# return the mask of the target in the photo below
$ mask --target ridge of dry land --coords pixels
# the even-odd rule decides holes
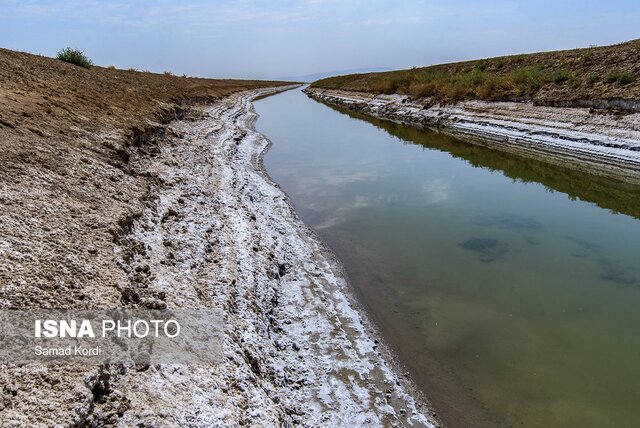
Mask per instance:
[[[0,235],[2,239],[0,271],[0,308],[42,307],[91,308],[127,300],[126,277],[113,262],[112,247],[121,237],[149,198],[158,178],[144,169],[142,160],[160,153],[163,139],[171,137],[173,132],[165,125],[176,118],[195,119],[202,113],[190,106],[214,102],[239,91],[255,88],[282,86],[283,82],[271,82],[185,78],[159,74],[94,67],[89,70],[50,58],[0,49],[0,203]]]
[[[570,107],[583,107],[640,112],[640,39],[617,45],[507,56],[386,72],[357,74],[325,78],[312,83],[311,88],[364,92],[375,94],[399,94],[422,100],[423,105],[438,103],[453,103],[466,100],[503,101],[528,101],[538,105]]]

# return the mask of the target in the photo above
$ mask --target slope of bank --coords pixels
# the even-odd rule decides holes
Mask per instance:
[[[157,204],[147,208],[142,217],[133,223],[129,238],[147,248],[146,254],[136,256],[130,263],[133,272],[139,266],[149,266],[150,285],[140,284],[136,290],[166,293],[167,305],[183,307],[215,306],[225,308],[225,363],[206,372],[183,370],[177,376],[169,369],[130,375],[119,383],[137,407],[123,416],[124,424],[159,423],[158,415],[150,417],[140,410],[149,405],[158,409],[185,385],[189,385],[188,405],[170,410],[172,420],[179,422],[198,414],[195,426],[223,424],[230,426],[247,425],[274,426],[300,424],[304,426],[427,426],[431,424],[387,362],[348,297],[345,278],[339,264],[321,242],[297,217],[283,192],[270,180],[261,167],[261,155],[269,146],[268,140],[252,129],[256,117],[250,102],[252,97],[266,94],[262,92],[231,97],[218,105],[207,109],[203,120],[193,123],[177,123],[175,128],[183,137],[166,149],[162,160],[148,166],[167,183],[159,192]],[[199,403],[199,396],[206,396],[210,403]],[[163,392],[153,394],[159,384],[163,385]]]
[[[156,366],[140,369],[115,366],[86,369],[3,366],[0,375],[9,392],[0,415],[6,426],[51,426],[54,422],[66,426],[233,426],[248,425],[275,426],[295,424],[306,426],[433,426],[403,385],[405,381],[396,375],[348,297],[344,275],[339,264],[315,235],[300,222],[283,192],[267,177],[261,166],[261,156],[270,142],[252,129],[255,118],[250,99],[282,90],[275,88],[234,94],[203,110],[199,121],[178,121],[169,126],[172,137],[163,140],[161,153],[141,160],[141,167],[158,179],[139,215],[132,219],[112,249],[114,263],[126,278],[126,298],[117,306],[185,308],[219,307],[224,309],[224,358],[222,364],[206,368]]]
[[[426,105],[437,103],[451,103],[466,100],[503,101],[526,101],[539,105],[569,107],[583,107],[640,112],[640,39],[616,45],[590,48],[516,55],[437,65],[380,73],[355,74],[322,79],[311,84],[316,88],[362,92],[374,94],[391,94],[408,95]]]
[[[54,60],[1,50],[0,156],[0,308],[221,308],[225,311],[223,364],[207,368],[165,366],[129,367],[118,365],[88,367],[0,366],[0,426],[193,426],[287,425],[434,426],[425,409],[410,395],[410,385],[392,369],[392,362],[350,300],[340,265],[316,236],[299,221],[284,195],[261,168],[261,155],[270,143],[253,129],[252,98],[287,89],[280,83],[194,79],[95,68],[87,71]]]
[[[549,162],[572,166],[588,172],[617,178],[632,183],[640,183],[640,113],[619,114],[598,114],[587,108],[557,107],[541,106],[528,102],[461,101],[453,104],[424,104],[424,100],[418,100],[406,95],[377,95],[359,92],[325,89],[310,87],[304,91],[312,98],[379,118],[410,126],[443,132],[476,144],[538,158]]]
[[[280,86],[285,83],[182,78],[166,75],[94,67],[89,70],[49,58],[0,49],[0,217],[0,309],[43,308],[69,308],[152,307],[160,303],[154,300],[131,298],[130,285],[135,273],[121,269],[114,256],[114,248],[123,245],[132,220],[140,215],[146,203],[154,198],[154,189],[159,183],[158,177],[145,169],[143,163],[161,152],[163,142],[174,134],[166,125],[175,118],[196,119],[201,113],[191,106],[201,103],[212,103],[236,92],[259,87]],[[98,367],[91,370],[68,368],[1,368],[0,375],[0,426],[76,426],[107,425],[110,417],[98,415],[95,410],[98,401],[109,402],[108,397],[118,394],[111,389],[108,373]],[[119,415],[126,403],[113,407],[107,414]]]
[[[48,307],[71,308],[92,308],[120,302],[127,279],[113,262],[112,246],[151,195],[150,188],[157,183],[157,178],[141,167],[141,160],[160,153],[162,140],[171,133],[165,124],[177,118],[195,118],[200,113],[189,109],[191,105],[204,102],[210,103],[236,92],[258,87],[281,86],[285,83],[182,78],[173,76],[95,67],[89,70],[49,58],[0,49],[0,205],[0,285],[0,308]]]

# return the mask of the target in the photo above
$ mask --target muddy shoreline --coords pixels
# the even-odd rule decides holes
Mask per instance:
[[[551,107],[534,105],[530,103],[467,101],[452,105],[431,105],[423,100],[414,100],[407,96],[395,95],[378,95],[356,92],[308,88],[303,91],[310,97],[325,103],[342,107],[381,119],[412,127],[445,133],[471,143],[526,156],[635,184],[640,183],[640,113],[627,114],[596,113],[587,108]]]
[[[352,340],[369,342],[375,352],[365,357],[372,361],[375,366],[387,366],[379,373],[371,373],[371,378],[378,387],[370,384],[365,387],[375,394],[384,393],[386,403],[376,400],[374,407],[379,419],[370,415],[363,419],[353,414],[334,415],[332,410],[326,408],[319,414],[313,415],[319,425],[342,423],[360,423],[364,425],[439,426],[434,412],[430,408],[425,396],[406,375],[400,375],[406,371],[391,349],[385,342],[375,326],[365,315],[365,309],[360,304],[350,288],[347,275],[342,264],[335,254],[324,244],[319,236],[299,219],[288,196],[277,183],[272,180],[264,166],[263,159],[272,143],[268,138],[254,131],[254,126],[258,118],[251,101],[279,92],[284,89],[259,91],[250,97],[246,112],[247,118],[243,126],[255,133],[261,141],[262,148],[251,153],[251,163],[256,172],[271,186],[283,194],[282,200],[292,217],[289,221],[293,221],[304,237],[304,241],[311,244],[315,257],[320,256],[330,263],[331,275],[335,275],[336,282],[327,284],[333,298],[343,299],[349,308],[343,306],[341,311],[356,324],[356,329],[347,329]],[[379,385],[391,386],[391,389],[382,390]],[[309,391],[304,394],[315,395],[314,391]],[[356,412],[367,412],[366,408]],[[363,386],[351,385],[357,389]],[[289,90],[297,87],[292,87],[283,90]]]
[[[322,251],[327,258],[331,260],[334,267],[344,279],[346,284],[346,296],[350,305],[354,307],[361,317],[361,321],[364,326],[366,332],[374,342],[380,355],[392,369],[401,385],[415,401],[417,405],[433,424],[437,426],[442,426],[437,415],[437,411],[430,402],[426,394],[411,378],[408,370],[403,361],[399,359],[397,350],[389,343],[373,320],[374,316],[360,300],[357,292],[351,284],[345,267],[341,260],[316,231],[306,226],[296,215],[296,219],[302,224],[307,233],[322,244]],[[295,214],[295,208],[289,196],[280,185],[271,178],[264,164],[264,158],[273,143],[263,134],[263,138],[267,141],[267,145],[258,155],[254,163],[256,168],[264,178],[285,195],[285,201]],[[251,105],[251,111],[255,116],[250,126],[253,130],[255,123],[259,117]],[[266,96],[255,96],[252,101],[258,100]],[[298,89],[301,86],[296,86],[283,91]]]

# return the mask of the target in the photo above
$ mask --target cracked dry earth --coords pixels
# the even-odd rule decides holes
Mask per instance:
[[[392,368],[392,361],[351,299],[342,267],[322,242],[298,219],[285,194],[265,175],[260,159],[270,142],[252,128],[256,118],[251,102],[253,98],[277,92],[278,88],[238,93],[204,109],[200,120],[174,122],[171,126],[173,136],[162,141],[159,155],[145,159],[145,169],[159,178],[142,214],[131,222],[114,250],[117,262],[130,280],[122,301],[128,307],[171,308],[222,308],[224,312],[223,362],[216,366],[200,368],[165,365],[146,368],[105,367],[57,373],[55,384],[62,378],[67,394],[77,400],[74,406],[57,406],[55,398],[37,400],[56,388],[45,381],[53,369],[27,367],[19,369],[29,373],[34,399],[19,403],[3,414],[8,426],[135,426],[139,427],[182,426],[438,426],[434,416],[417,398],[407,380]]]

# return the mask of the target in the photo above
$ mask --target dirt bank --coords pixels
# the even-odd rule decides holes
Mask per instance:
[[[169,183],[159,194],[158,205],[148,209],[140,220],[135,222],[130,237],[147,248],[146,254],[133,260],[133,267],[147,264],[155,277],[149,287],[167,294],[167,303],[172,306],[217,306],[225,309],[225,363],[205,376],[196,372],[186,372],[178,379],[155,372],[147,373],[149,394],[136,394],[143,409],[160,375],[167,387],[187,380],[196,396],[205,393],[217,406],[198,405],[175,410],[177,420],[197,413],[209,415],[199,423],[254,424],[273,426],[281,424],[300,424],[310,426],[357,426],[430,425],[386,362],[347,297],[346,283],[339,265],[316,237],[298,219],[284,195],[261,170],[260,156],[270,143],[252,128],[255,117],[250,102],[251,94],[232,97],[206,111],[206,118],[193,124],[179,122],[174,129],[183,135],[184,143],[167,148],[163,161],[149,166]],[[139,413],[130,410],[122,420],[132,424],[146,419]],[[138,384],[141,376],[134,376],[130,384]]]
[[[312,83],[312,87],[336,90],[354,91],[375,94],[388,94],[409,95],[427,104],[438,102],[452,103],[465,100],[504,101],[532,102],[536,105],[563,107],[583,107],[640,112],[640,39],[614,45],[506,56],[384,72],[345,75],[322,79]]]
[[[316,237],[298,220],[285,195],[270,181],[261,168],[260,156],[270,143],[251,128],[255,119],[250,102],[252,97],[280,89],[268,89],[232,95],[203,110],[199,121],[178,121],[169,126],[173,138],[163,140],[161,155],[142,160],[140,166],[158,179],[141,214],[130,222],[112,251],[116,266],[128,277],[126,305],[177,308],[219,307],[225,309],[224,363],[208,369],[166,366],[151,367],[140,371],[121,367],[97,367],[86,372],[30,367],[3,367],[2,379],[9,388],[2,417],[7,426],[91,425],[108,426],[219,426],[300,424],[306,426],[431,426],[382,355],[347,296],[345,279],[339,265]],[[40,410],[44,402],[50,410]]]
[[[538,158],[550,162],[574,167],[592,173],[616,178],[632,183],[640,183],[640,113],[624,114],[597,113],[587,108],[553,107],[538,106],[531,103],[474,101],[464,101],[453,104],[437,104],[426,106],[408,96],[400,95],[377,95],[355,92],[309,88],[304,91],[314,99],[360,112],[375,117],[414,127],[443,132],[476,144]]]
[[[170,137],[171,130],[165,126],[170,120],[189,117],[191,105],[203,102],[210,103],[241,90],[283,84],[268,82],[196,79],[95,67],[89,70],[49,58],[0,49],[0,215],[0,308],[35,307],[88,308],[120,303],[128,281],[125,274],[113,262],[112,247],[144,205],[158,179],[141,166],[142,160],[160,153],[163,138]],[[191,111],[192,118],[199,113]]]
[[[117,366],[81,367],[0,366],[0,421],[2,426],[193,426],[286,425],[321,426],[433,426],[432,418],[411,395],[405,380],[395,374],[390,361],[349,299],[341,266],[296,216],[282,191],[264,174],[260,158],[270,143],[253,129],[252,97],[267,95],[282,88],[246,90],[281,85],[267,82],[214,81],[102,69],[84,70],[46,58],[0,50],[2,105],[0,109],[0,162],[3,174],[0,180],[0,308],[103,308],[107,307],[186,308],[218,307],[224,310],[224,363],[208,368],[161,366],[137,368]]]

